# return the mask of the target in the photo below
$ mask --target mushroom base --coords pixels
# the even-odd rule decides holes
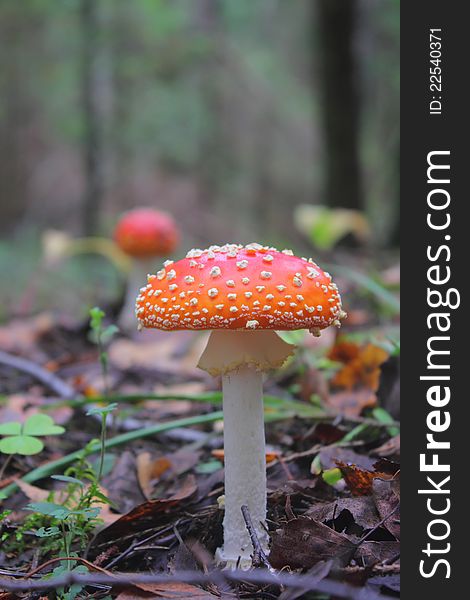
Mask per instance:
[[[239,556],[235,561],[234,557],[230,554],[226,554],[223,547],[217,549],[215,553],[215,560],[217,564],[222,566],[226,569],[236,569],[249,570],[252,566],[252,559],[251,555],[253,551],[251,552],[250,556],[246,557]]]

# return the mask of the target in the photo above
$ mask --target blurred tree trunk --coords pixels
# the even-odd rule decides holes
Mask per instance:
[[[127,132],[133,107],[134,81],[128,72],[127,65],[129,49],[134,44],[135,34],[133,19],[133,7],[128,0],[114,0],[111,34],[112,54],[112,122],[110,134],[111,139],[110,143],[113,161],[112,185],[113,189],[113,197],[117,202],[113,203],[115,209],[122,210],[129,206],[129,177],[132,167],[134,156]]]
[[[0,228],[1,233],[11,232],[12,225],[17,223],[25,214],[29,199],[28,181],[30,174],[29,148],[30,136],[33,126],[33,107],[28,82],[28,73],[25,68],[28,64],[24,54],[26,40],[32,41],[36,32],[35,23],[31,26],[27,19],[23,18],[21,7],[6,4],[1,7],[0,36],[2,47],[0,54],[0,170],[0,205],[1,209]]]
[[[359,160],[358,120],[357,73],[355,66],[353,46],[357,12],[357,0],[317,0],[317,20],[319,35],[319,44],[318,53],[321,70],[322,100],[326,170],[326,204],[331,207],[339,207],[357,209],[362,208]]]
[[[84,235],[92,235],[98,233],[99,229],[104,190],[103,173],[103,143],[99,83],[99,70],[98,63],[101,43],[100,38],[101,33],[99,12],[100,8],[100,0],[81,0],[80,9],[82,42],[81,57],[81,71],[82,105],[84,125],[83,154],[85,185],[82,208],[82,227]]]
[[[207,53],[200,67],[200,82],[203,95],[209,114],[209,129],[203,133],[203,139],[200,154],[200,164],[198,170],[201,176],[202,200],[205,206],[210,209],[216,208],[219,203],[219,195],[220,183],[227,175],[227,158],[229,145],[224,127],[224,108],[225,104],[222,89],[224,54],[223,44],[224,28],[222,10],[222,4],[217,0],[200,0],[194,4],[194,21],[198,31],[203,35],[208,44]]]

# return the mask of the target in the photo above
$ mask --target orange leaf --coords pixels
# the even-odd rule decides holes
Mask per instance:
[[[335,344],[329,353],[329,358],[334,361],[343,363],[345,364],[350,362],[358,356],[360,352],[360,347],[356,343],[344,341],[340,341],[339,343]]]
[[[349,353],[350,359],[345,361],[345,366],[336,373],[332,380],[334,386],[351,390],[355,388],[362,387],[375,391],[378,389],[382,363],[388,358],[387,352],[382,348],[370,343],[360,349],[358,354],[354,357],[352,352]],[[340,350],[342,356],[346,357],[347,354]],[[330,355],[335,356],[334,349]]]
[[[372,493],[373,480],[377,478],[384,479],[394,479],[398,473],[399,466],[389,461],[384,462],[380,461],[374,464],[375,471],[369,471],[356,466],[355,464],[347,464],[339,460],[335,460],[336,464],[341,471],[346,484],[354,496],[368,495]]]
[[[212,450],[211,455],[217,459],[223,462],[224,460],[224,450],[222,449],[214,449],[216,450]],[[268,452],[270,451],[266,452],[266,463],[268,464],[279,458],[279,453],[273,452]]]
[[[93,386],[91,385],[86,385],[83,391],[84,395],[88,398],[90,398],[99,397],[100,395],[99,391]]]
[[[372,493],[372,481],[381,474],[362,469],[353,464],[349,465],[340,461],[336,460],[336,464],[341,471],[346,484],[351,491],[352,495],[357,496],[368,495]]]

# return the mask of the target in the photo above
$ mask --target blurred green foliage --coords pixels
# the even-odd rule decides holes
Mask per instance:
[[[105,304],[111,303],[117,299],[123,288],[122,274],[107,260],[101,256],[79,256],[67,258],[50,268],[44,264],[43,250],[40,239],[34,232],[29,231],[15,237],[12,243],[0,242],[0,275],[3,282],[12,282],[12,285],[3,284],[0,288],[0,323],[5,322],[10,316],[15,315],[19,317],[45,310],[84,319],[88,314],[89,308],[98,302]]]
[[[7,0],[0,4],[0,217],[0,275],[3,281],[15,281],[15,290],[3,285],[0,296],[0,321],[24,300],[35,308],[64,308],[84,316],[89,306],[115,299],[121,287],[120,275],[101,257],[72,257],[56,269],[40,266],[39,238],[42,230],[54,228],[82,235],[85,190],[88,184],[84,153],[91,134],[86,110],[85,55],[93,49],[88,93],[95,107],[94,135],[102,195],[99,212],[101,233],[109,235],[120,211],[138,205],[152,205],[173,213],[182,228],[182,248],[214,243],[255,241],[305,250],[309,240],[299,237],[294,224],[295,206],[324,204],[323,175],[327,158],[322,141],[322,96],[320,86],[319,28],[314,1],[257,0],[94,0],[96,27],[88,30],[82,13],[89,0]],[[358,0],[354,52],[360,107],[359,151],[363,184],[363,211],[371,226],[372,242],[383,246],[396,241],[398,183],[399,2],[395,0]],[[322,226],[319,245],[325,248],[333,243]]]
[[[188,175],[202,186],[202,203],[212,203],[237,225],[254,223],[250,233],[259,233],[260,224],[273,235],[295,204],[322,199],[321,175],[326,158],[321,147],[321,94],[319,88],[315,2],[300,0],[291,5],[279,0],[198,0],[96,0],[97,39],[86,40],[82,20],[83,0],[33,0],[26,3],[9,1],[0,4],[0,126],[6,130],[4,145],[0,145],[0,155],[8,155],[3,175],[10,173],[10,182],[2,194],[2,203],[18,202],[13,214],[45,225],[72,227],[80,206],[80,150],[88,131],[84,110],[83,53],[92,41],[95,53],[92,75],[106,190],[110,194],[108,212],[154,198],[149,190],[129,199],[129,186],[165,172]],[[356,44],[357,80],[361,101],[361,149],[365,202],[383,230],[392,228],[398,185],[395,158],[398,152],[398,85],[399,3],[394,0],[361,0],[358,5]],[[391,217],[384,223],[383,210]]]

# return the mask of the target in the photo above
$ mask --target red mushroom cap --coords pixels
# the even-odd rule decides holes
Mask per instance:
[[[183,329],[209,330],[214,329],[249,330],[265,329],[288,330],[308,328],[314,333],[333,324],[339,326],[342,318],[346,316],[342,309],[340,295],[330,276],[310,259],[296,257],[290,250],[279,251],[274,248],[253,244],[245,246],[233,245],[213,246],[206,250],[191,250],[184,259],[175,262],[167,261],[164,268],[155,275],[149,275],[147,285],[141,288],[136,304],[136,315],[141,326],[166,330]]]
[[[179,237],[175,223],[170,215],[153,209],[135,209],[124,214],[119,221],[114,232],[114,238],[117,244],[124,252],[133,257],[142,259],[165,255],[173,252],[177,245]]]

